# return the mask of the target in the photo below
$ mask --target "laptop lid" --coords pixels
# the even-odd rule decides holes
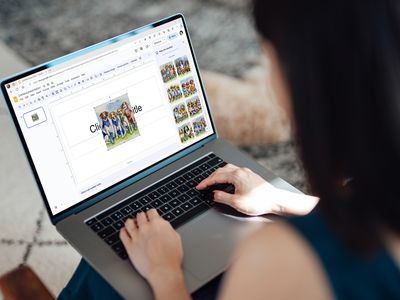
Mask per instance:
[[[2,81],[1,89],[22,143],[49,214],[53,223],[99,201],[200,147],[216,137],[216,133],[185,22],[180,13],[38,66]]]

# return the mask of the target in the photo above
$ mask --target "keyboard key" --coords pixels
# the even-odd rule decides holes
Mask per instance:
[[[104,218],[101,222],[104,226],[108,226],[112,224],[113,222],[113,220],[109,217]]]
[[[203,201],[205,201],[207,199],[211,198],[212,196],[209,192],[205,192],[203,191],[205,190],[201,191],[198,197]]]
[[[179,201],[184,202],[188,201],[190,198],[188,195],[184,194],[183,194],[179,196],[178,199]]]
[[[197,183],[197,184],[204,180],[206,177],[202,176],[204,175],[200,175],[196,177],[192,180]]]
[[[117,221],[117,222],[113,224],[113,225],[116,230],[119,230],[124,227],[124,222],[120,221]]]
[[[190,190],[186,193],[188,196],[192,198],[199,195],[200,193],[199,191],[195,189],[192,189]]]
[[[194,180],[189,180],[191,181],[186,182],[186,185],[190,188],[194,188],[198,185],[197,184]]]
[[[88,226],[90,226],[97,222],[97,220],[94,216],[94,218],[92,218],[89,220],[85,222]]]
[[[196,206],[201,203],[201,201],[199,197],[196,197],[192,198],[189,202],[194,206]]]
[[[171,205],[172,207],[176,207],[180,206],[181,202],[179,201],[180,200],[174,199],[167,204]]]
[[[188,202],[187,202],[183,204],[182,203],[181,208],[185,211],[187,211],[191,209],[192,207],[193,209],[193,205]]]
[[[203,201],[201,202],[206,203],[210,206],[213,206],[214,204],[213,196],[209,193],[205,192],[206,193],[201,192],[203,193],[200,193],[199,198]]]
[[[167,194],[173,198],[178,197],[176,196],[180,195],[180,193],[178,190],[174,190],[170,192]]]
[[[157,199],[161,196],[160,195],[158,192],[154,191],[154,192],[148,194],[148,197],[153,200]]]
[[[99,222],[96,223],[91,226],[91,227],[93,231],[97,232],[103,229],[105,227]]]
[[[209,158],[208,157],[204,157],[198,160],[189,166],[192,168],[194,168],[194,166],[198,166],[209,160]]]
[[[165,204],[161,206],[160,209],[163,213],[165,213],[169,212],[172,208],[169,204]]]
[[[173,209],[172,211],[175,216],[179,216],[184,213],[183,209],[182,209],[178,207],[178,208]]]
[[[171,190],[172,190],[176,188],[177,188],[177,184],[173,182],[171,182],[167,184],[166,183],[166,187]]]
[[[181,185],[177,188],[179,192],[183,193],[188,191],[189,190],[189,186],[188,188],[184,183],[183,185]]]
[[[192,170],[192,172],[194,175],[198,175],[202,173],[202,170],[199,168],[194,168],[196,169]]]
[[[142,204],[139,202],[135,202],[131,204],[130,203],[130,207],[134,210],[139,210],[141,208]]]
[[[99,232],[98,233],[99,236],[103,239],[112,234],[116,231],[115,230],[112,226],[110,226],[104,229]]]
[[[165,220],[170,221],[173,219],[174,219],[174,215],[171,213],[167,213],[162,216]]]
[[[203,175],[207,176],[208,178],[213,172],[211,169],[210,167],[210,169],[204,172]]]
[[[171,200],[173,198],[169,195],[164,195],[160,197],[160,201],[164,203],[165,203]]]
[[[162,187],[157,190],[157,191],[160,195],[164,195],[165,194],[170,190],[165,186]]]
[[[146,205],[150,203],[151,201],[151,199],[147,196],[142,197],[139,201],[142,205]]]
[[[137,214],[141,212],[140,208],[139,210],[135,211],[131,214],[131,218],[134,219],[136,218]]]
[[[210,166],[214,166],[214,167],[224,162],[221,158],[217,157],[213,159],[211,159],[211,160],[207,162]]]
[[[201,170],[205,171],[209,170],[212,166],[206,163],[205,163],[201,165],[200,168]]]
[[[174,228],[176,228],[187,221],[191,219],[195,216],[209,209],[209,208],[210,207],[203,203],[202,203],[195,207],[191,210],[181,215],[177,218],[172,221],[171,224]]]
[[[214,200],[210,198],[209,198],[204,201],[204,202],[208,204],[210,206],[214,206],[215,204]]]
[[[125,249],[123,245],[122,242],[118,242],[116,243],[112,246],[112,248],[113,250],[118,253],[124,251],[122,250],[126,250]]]
[[[146,212],[152,208],[153,208],[149,203],[148,205],[144,205],[141,209],[141,211]]]
[[[182,176],[180,177],[179,177],[173,181],[178,185],[180,185],[186,182],[186,181]]]
[[[115,221],[116,221],[120,220],[123,216],[124,215],[120,212],[118,211],[116,212],[112,214],[111,213],[111,218]]]
[[[217,156],[213,153],[212,153],[206,157],[210,158],[208,159],[211,159]]]
[[[107,244],[112,245],[119,241],[119,232],[115,232],[117,233],[113,234],[110,236],[104,239],[104,240]]]
[[[129,206],[128,206],[124,207],[124,208],[120,210],[125,216],[130,215],[133,211],[131,207]]]
[[[183,176],[186,180],[190,180],[194,178],[195,176],[190,172],[183,175]]]
[[[160,200],[155,200],[153,201],[152,201],[150,205],[155,208],[159,207],[162,203]]]
[[[192,168],[194,168],[194,166],[198,166],[209,160],[209,158],[208,157],[204,157],[198,160],[189,166]]]

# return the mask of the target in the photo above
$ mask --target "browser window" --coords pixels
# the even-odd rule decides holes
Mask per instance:
[[[7,84],[6,88],[47,198],[52,213],[56,214],[92,196],[214,133],[182,20],[178,19],[145,31],[137,35],[121,37],[120,41],[92,50],[76,59],[67,59],[63,62]]]

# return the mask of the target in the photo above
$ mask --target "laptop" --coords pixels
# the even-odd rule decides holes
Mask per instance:
[[[51,220],[58,231],[83,257],[98,272],[125,298],[152,299],[152,293],[147,283],[132,266],[117,234],[126,219],[154,207],[181,234],[184,251],[183,269],[188,290],[193,292],[226,270],[230,257],[238,242],[246,235],[257,229],[264,219],[246,217],[214,203],[210,194],[197,191],[194,186],[218,168],[230,163],[250,168],[276,186],[296,192],[295,188],[263,167],[236,147],[220,139],[217,133],[183,15],[177,14],[35,67],[1,81],[1,90]],[[231,186],[219,186],[231,192]]]

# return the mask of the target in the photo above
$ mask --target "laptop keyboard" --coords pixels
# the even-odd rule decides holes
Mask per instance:
[[[104,242],[110,246],[121,259],[127,259],[128,257],[123,245],[119,238],[119,232],[128,218],[134,218],[138,212],[145,212],[154,207],[164,219],[170,222],[175,229],[197,215],[211,208],[214,204],[210,191],[199,191],[195,188],[197,184],[207,177],[218,168],[227,164],[213,153],[191,164],[183,169],[139,193],[94,217],[85,222]],[[224,190],[228,192],[233,192],[234,188],[230,185],[219,185],[218,187],[214,186],[214,189]]]

